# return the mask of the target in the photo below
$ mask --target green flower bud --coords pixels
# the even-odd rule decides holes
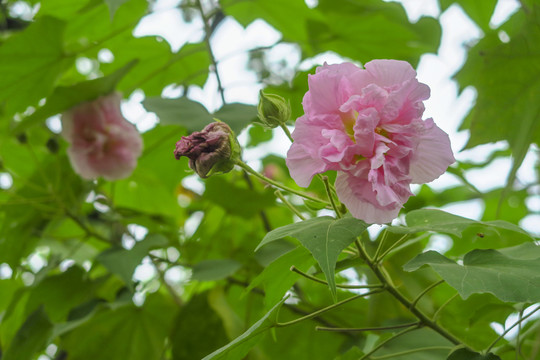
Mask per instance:
[[[291,113],[290,104],[281,96],[274,94],[265,94],[261,89],[260,94],[260,98],[258,106],[258,116],[261,123],[268,128],[274,128],[286,123],[290,119]]]
[[[236,160],[240,158],[241,149],[232,131],[228,125],[222,122],[215,122],[206,126],[202,131],[193,133],[187,137],[183,137],[176,143],[175,158],[180,160],[180,157],[185,156],[189,158],[189,167],[197,173],[202,178],[206,178],[214,174],[227,173],[233,169]]]

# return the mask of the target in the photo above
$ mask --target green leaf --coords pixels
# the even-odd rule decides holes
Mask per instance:
[[[134,360],[160,360],[165,347],[166,339],[172,327],[172,322],[176,315],[177,307],[169,298],[164,297],[159,291],[147,296],[144,304],[140,307],[128,304],[101,309],[89,320],[72,331],[62,337],[62,346],[71,358],[81,360],[92,360],[96,359],[107,360],[127,359]]]
[[[269,310],[265,315],[241,335],[228,344],[210,354],[203,358],[203,360],[209,360],[213,359],[217,360],[221,359],[226,360],[241,360],[257,342],[261,335],[266,331],[272,327],[272,322],[268,319],[277,312],[286,299],[283,299]]]
[[[273,230],[266,235],[256,249],[268,243],[282,238],[286,236],[290,236],[299,240],[303,246],[309,250],[318,263],[325,275],[334,299],[336,298],[336,288],[334,274],[336,264],[338,257],[344,249],[348,246],[369,226],[361,220],[350,218],[335,219],[331,217],[324,216],[295,223]]]
[[[265,293],[265,306],[268,309],[278,301],[282,299],[285,294],[294,284],[300,275],[290,270],[293,265],[300,270],[305,272],[313,265],[314,259],[306,249],[302,247],[299,247],[281,256],[266,267],[250,284],[245,290],[244,295],[262,283]]]
[[[105,2],[109,8],[110,14],[110,18],[112,22],[113,19],[117,9],[126,2],[130,0],[105,0]]]
[[[217,259],[213,260],[205,260],[198,263],[193,266],[192,271],[192,280],[203,281],[211,281],[223,279],[235,273],[242,265],[238,262],[234,260],[230,259]]]
[[[203,197],[224,208],[230,214],[235,214],[247,218],[251,218],[256,215],[260,211],[275,204],[275,196],[269,189],[262,192],[252,189],[240,187],[235,183],[226,181],[224,177],[210,177],[205,181],[206,187],[205,192]]]
[[[540,103],[537,95],[540,91],[540,13],[537,3],[529,14],[522,11],[518,12],[501,28],[508,33],[510,40],[507,44],[499,40],[498,31],[491,31],[474,47],[470,50],[467,62],[456,76],[461,87],[473,85],[478,93],[476,103],[462,127],[470,129],[470,139],[465,147],[470,148],[478,145],[501,140],[508,140],[513,154],[513,164],[507,180],[505,195],[513,186],[516,174],[523,161],[531,143],[540,144]]]
[[[490,353],[483,355],[479,353],[465,348],[461,348],[451,353],[447,359],[448,360],[501,360],[500,357],[490,352]]]
[[[521,234],[532,240],[532,237],[525,231],[518,226],[502,220],[486,221],[477,221],[451,214],[440,210],[430,209],[421,209],[409,212],[406,216],[407,227],[401,226],[389,226],[388,230],[395,233],[407,234],[425,231],[432,231],[445,233],[461,237],[464,230],[473,225],[477,225],[486,229],[491,229],[497,233],[501,230],[506,230]]]
[[[1,359],[8,360],[31,360],[37,352],[43,350],[50,339],[48,338],[52,335],[53,325],[49,319],[43,307],[40,307],[30,315],[18,331],[4,355]]]
[[[421,55],[428,52],[435,53],[439,47],[441,35],[441,28],[439,22],[434,18],[423,17],[413,25],[409,22],[405,11],[401,4],[376,0],[349,1],[336,6],[333,0],[320,0],[316,9],[324,15],[324,21],[307,20],[307,25],[309,40],[301,46],[308,56],[313,55],[326,51],[333,51],[341,55],[364,63],[374,59],[398,59],[405,60],[416,66]]]
[[[228,124],[236,134],[239,134],[241,130],[245,127],[251,122],[257,118],[257,108],[256,106],[238,103],[230,103],[232,104],[227,104],[214,113],[213,117],[214,117]]]
[[[142,103],[146,110],[154,113],[159,117],[161,125],[179,125],[185,128],[190,132],[197,131],[201,131],[205,126],[213,121],[213,117],[202,104],[184,97],[177,99],[169,99],[158,97],[151,97],[145,99]]]
[[[0,48],[0,106],[4,106],[4,113],[8,116],[16,112],[23,112],[27,106],[34,105],[41,99],[47,97],[61,74],[73,62],[73,57],[68,57],[64,53],[62,40],[65,28],[65,22],[51,17],[42,17],[30,25],[27,29],[4,42]]]
[[[430,265],[446,282],[457,290],[464,299],[475,293],[489,293],[506,302],[540,302],[540,252],[537,245],[533,252],[537,255],[532,259],[522,259],[509,256],[495,250],[474,250],[466,254],[461,265],[434,251],[430,251],[420,254],[404,266],[404,270],[413,271],[425,265]]]
[[[185,360],[200,359],[215,349],[224,345],[228,341],[223,322],[216,312],[212,308],[209,303],[209,292],[204,292],[195,296],[186,304],[180,310],[175,320],[175,324],[171,333],[170,339],[172,343],[172,348],[173,360]]]
[[[56,88],[47,100],[46,104],[31,115],[25,119],[14,128],[14,132],[17,133],[24,130],[30,126],[35,125],[51,116],[58,114],[73,107],[83,102],[94,100],[100,96],[109,94],[114,91],[117,84],[135,65],[137,61],[135,60],[107,76],[87,81],[81,82],[71,86],[60,86]]]
[[[446,10],[450,5],[454,3],[458,4],[475,23],[485,31],[490,31],[489,23],[496,6],[498,0],[484,0],[480,1],[460,0],[440,0],[441,10],[442,12]]]
[[[133,273],[144,257],[148,255],[149,251],[154,248],[164,247],[168,245],[168,240],[163,235],[157,234],[149,234],[141,241],[135,244],[132,249],[128,250],[121,248],[108,249],[97,256],[96,260],[103,264],[108,269],[113,273],[117,274],[125,283],[125,284],[131,288],[133,287],[132,279]]]

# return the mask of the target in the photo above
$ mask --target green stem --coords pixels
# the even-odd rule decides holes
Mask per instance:
[[[293,138],[289,130],[285,124],[280,124],[280,126],[288,138],[291,142],[294,142]]]
[[[307,199],[313,201],[324,204],[330,207],[331,205],[330,203],[302,192],[291,188],[284,185],[264,176],[253,169],[241,160],[236,160],[236,164],[247,172],[272,185],[278,188],[297,195]]]
[[[376,289],[364,294],[361,294],[353,296],[341,301],[319,310],[305,316],[288,322],[282,323],[277,322],[273,325],[276,327],[283,327],[293,325],[302,321],[310,319],[318,316],[328,311],[338,307],[344,304],[357,299],[381,292],[384,290],[382,289]]]
[[[347,332],[353,332],[376,331],[380,331],[398,329],[413,327],[416,327],[420,324],[417,322],[413,323],[403,324],[398,325],[381,327],[354,328],[340,328],[320,327],[316,327],[316,330],[323,331]]]
[[[431,290],[437,286],[445,282],[445,281],[441,279],[437,282],[429,286],[424,290],[411,302],[411,306],[413,306],[414,307],[423,296]]]
[[[411,303],[405,296],[394,287],[391,282],[381,270],[376,263],[371,261],[369,257],[357,239],[360,258],[363,258],[366,263],[371,269],[380,282],[385,285],[385,289],[409,310],[413,314],[420,320],[422,324],[434,330],[454,344],[457,345],[462,344],[459,340],[426,316],[424,313],[414,306]]]
[[[301,275],[302,276],[315,282],[327,285],[329,284],[325,281],[316,277],[303,272],[297,268],[293,265],[292,267],[291,265],[290,271],[292,271]],[[382,288],[385,286],[381,285],[350,285],[336,284],[336,287],[346,289],[363,289],[378,288]]]
[[[342,216],[340,211],[336,205],[330,186],[328,177],[326,176],[322,176],[322,180],[325,186],[326,193],[328,198],[335,213],[338,218],[341,218]]]
[[[501,340],[504,336],[516,326],[518,326],[523,321],[531,316],[540,309],[540,305],[538,307],[528,314],[517,321],[510,327],[503,332],[497,339],[492,342],[485,352],[487,354],[489,353],[491,349],[495,346],[497,342]]]
[[[183,306],[183,302],[182,300],[176,292],[166,280],[164,271],[160,268],[159,264],[154,257],[150,256],[151,261],[158,274],[161,281],[171,296],[173,300],[176,304],[177,306],[182,307]]]
[[[374,360],[379,360],[392,358],[394,357],[406,355],[418,352],[436,350],[450,350],[454,348],[447,346],[433,346],[431,347],[426,347],[408,350],[391,354],[381,356],[373,357],[371,358]]]
[[[456,293],[451,297],[444,303],[439,307],[435,313],[432,318],[433,321],[437,321],[438,318],[442,310],[452,301],[460,294]]]
[[[214,55],[211,47],[210,38],[212,32],[208,22],[208,19],[205,14],[201,4],[201,0],[197,0],[196,3],[198,9],[200,13],[201,17],[203,21],[205,31],[204,36],[205,34],[205,42],[211,62],[213,66],[216,77],[219,93],[224,106],[226,103],[224,93],[224,89],[219,74],[217,66],[217,62]]]
[[[373,258],[376,259],[378,259],[379,254],[382,249],[384,243],[387,237],[388,232],[385,228],[382,235],[381,238],[381,239],[376,250],[375,254]]]
[[[363,360],[369,358],[371,354],[375,353],[375,352],[381,348],[386,344],[391,341],[409,332],[417,329],[421,327],[422,326],[418,325],[414,327],[410,327],[401,331],[397,333],[391,337],[383,341],[375,347],[370,351],[362,356],[359,360]]]
[[[295,207],[287,200],[281,192],[280,190],[276,190],[274,193],[288,208],[302,220],[306,220],[305,216]]]
[[[378,257],[375,257],[374,260],[375,263],[379,263],[385,257],[394,249],[405,241],[406,241],[409,234],[406,234],[403,236],[388,248],[383,254]]]

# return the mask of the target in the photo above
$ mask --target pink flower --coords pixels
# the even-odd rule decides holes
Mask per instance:
[[[137,129],[122,116],[120,108],[121,95],[117,93],[112,93],[89,102],[83,102],[62,114],[62,135],[71,145],[67,151],[72,166],[75,172],[85,179],[91,179],[101,176],[108,180],[114,180],[128,177],[137,165],[137,159],[142,153],[142,139]]]
[[[303,98],[304,115],[297,119],[293,134],[294,142],[288,152],[286,162],[292,176],[299,186],[307,187],[315,174],[331,170],[338,171],[335,187],[340,201],[345,204],[353,216],[369,223],[387,223],[396,217],[403,205],[412,194],[409,184],[430,182],[438,177],[455,161],[447,134],[435,125],[432,119],[422,120],[424,108],[422,101],[429,98],[430,91],[428,86],[417,81],[415,71],[407,62],[394,60],[372,60],[362,69],[350,63],[318,67],[315,75],[308,76],[309,90]]]

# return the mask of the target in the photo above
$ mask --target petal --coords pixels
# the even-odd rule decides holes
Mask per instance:
[[[339,172],[335,184],[337,194],[339,199],[349,210],[354,217],[363,220],[368,223],[372,224],[374,223],[381,224],[390,222],[398,216],[401,206],[400,204],[389,206],[380,206],[377,202],[374,194],[371,188],[371,184],[367,180],[355,177],[343,172]]]
[[[374,60],[365,64],[365,68],[372,77],[374,83],[382,87],[392,87],[396,85],[400,85],[404,82],[416,78],[416,72],[408,62],[396,60]]]
[[[415,78],[402,83],[400,87],[391,92],[381,112],[384,122],[395,122],[403,124],[409,124],[414,119],[421,118],[424,110],[424,106],[422,101],[428,99],[430,95],[430,90],[428,86],[422,83],[419,83]]]
[[[350,63],[343,63],[345,64],[328,65],[318,68],[316,74],[312,75],[308,75],[309,90],[304,97],[303,102],[303,107],[306,114],[338,114],[340,106],[352,95],[352,89],[349,80],[350,75],[355,72],[363,70]]]
[[[374,152],[375,140],[376,135],[375,130],[379,122],[379,116],[377,111],[373,108],[369,108],[359,112],[355,125],[353,127],[355,140],[359,147],[360,154],[365,157],[369,157],[373,156]]]
[[[286,163],[291,176],[299,186],[308,187],[312,179],[315,174],[323,172],[327,170],[327,166],[325,162],[318,158],[314,158],[309,154],[304,145],[294,142],[291,146],[287,153]]]
[[[448,135],[436,125],[431,118],[424,121],[417,137],[418,143],[413,153],[410,164],[410,175],[412,178],[412,183],[420,184],[430,182],[437,178],[445,172],[449,165],[455,162]]]

